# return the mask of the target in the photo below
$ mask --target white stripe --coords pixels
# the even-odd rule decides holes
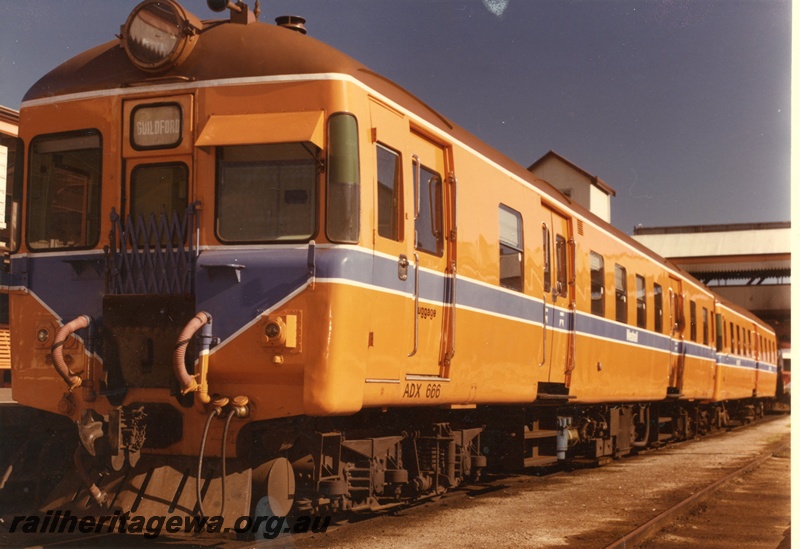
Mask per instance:
[[[489,165],[541,196],[551,197],[547,193],[521,178],[503,166],[491,160],[479,152],[413,113],[350,75],[339,73],[317,73],[313,74],[303,74],[208,80],[199,82],[168,84],[121,89],[101,90],[41,98],[22,103],[21,108],[55,104],[65,102],[96,98],[138,95],[145,93],[157,93],[181,91],[215,87],[227,87],[260,84],[323,81],[343,81],[354,85],[379,98],[383,102],[413,118],[418,123],[437,136],[457,145]],[[583,221],[629,249],[638,255],[643,254],[630,243],[621,239],[601,226],[569,209],[572,216]],[[709,295],[708,290],[695,284],[684,278],[684,273],[673,270],[648,256],[644,256],[651,263],[682,278],[685,282]],[[398,85],[398,89],[404,89]]]

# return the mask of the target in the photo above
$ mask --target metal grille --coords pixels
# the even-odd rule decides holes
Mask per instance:
[[[196,254],[193,236],[196,226],[196,207],[200,204],[196,202],[189,205],[182,219],[177,211],[172,211],[170,216],[164,211],[159,214],[140,215],[135,219],[129,216],[123,221],[113,208],[111,214],[112,229],[110,235],[110,245],[106,251],[109,263],[109,293],[118,295],[129,294],[192,294],[194,290],[192,275]]]

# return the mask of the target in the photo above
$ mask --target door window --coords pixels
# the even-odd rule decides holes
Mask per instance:
[[[654,282],[654,312],[655,314],[654,319],[655,325],[654,327],[656,332],[661,333],[663,330],[663,293],[662,286]]]
[[[378,143],[377,148],[377,185],[378,207],[378,232],[379,236],[397,241],[403,241],[402,226],[400,222],[400,213],[402,209],[402,187],[400,154]]]
[[[144,165],[135,167],[131,175],[131,215],[135,222],[141,217],[147,226],[152,215],[158,222],[162,213],[167,215],[167,222],[171,224],[175,211],[182,225],[188,204],[188,167],[182,163],[168,164]],[[163,231],[161,244],[166,244],[167,231]],[[151,234],[151,240],[150,244],[154,244],[155,234]],[[176,240],[180,233],[175,233]]]
[[[557,293],[562,297],[567,297],[567,246],[566,239],[561,235],[556,235],[556,267]]]
[[[434,171],[420,164],[418,159],[415,159],[414,173],[416,213],[415,223],[416,243],[416,249],[438,256],[443,256],[442,211],[442,183],[441,176]]]
[[[628,318],[627,303],[627,273],[625,268],[617,264],[615,267],[615,279],[616,313],[616,319],[618,322],[627,323]]]

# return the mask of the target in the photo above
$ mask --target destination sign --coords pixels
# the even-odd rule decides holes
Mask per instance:
[[[181,142],[182,135],[182,113],[179,104],[162,104],[155,106],[141,106],[136,108],[132,114],[131,136],[132,144],[137,149],[168,148],[176,146]]]

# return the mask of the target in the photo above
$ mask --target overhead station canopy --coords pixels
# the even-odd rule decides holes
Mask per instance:
[[[767,279],[789,277],[791,258],[790,222],[779,223],[739,224],[646,228],[635,228],[634,238],[660,255],[667,257],[702,281],[748,279],[752,283],[759,283]]]

